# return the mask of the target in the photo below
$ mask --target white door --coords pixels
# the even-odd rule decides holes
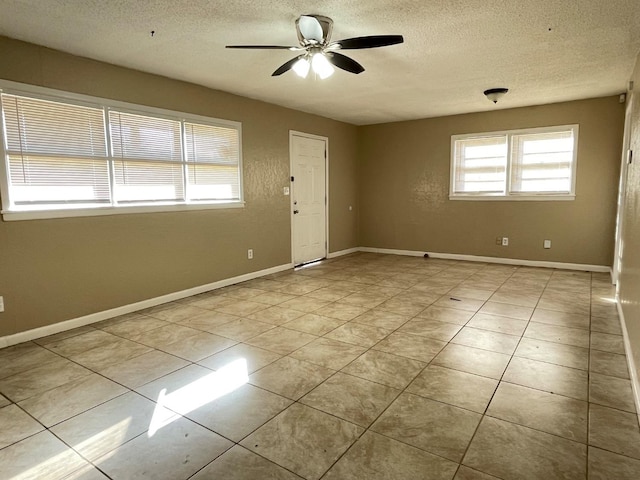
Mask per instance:
[[[291,132],[290,136],[291,170],[292,181],[291,186],[292,230],[292,254],[294,265],[298,265],[320,259],[325,258],[327,254],[326,198],[326,171],[327,139]]]

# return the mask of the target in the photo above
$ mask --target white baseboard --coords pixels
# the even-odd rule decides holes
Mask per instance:
[[[638,420],[640,425],[640,380],[638,377],[638,372],[635,365],[632,348],[629,337],[625,319],[621,303],[618,297],[616,300],[616,304],[618,313],[620,320],[623,337],[624,345],[631,382]]]
[[[209,291],[294,268],[290,263],[230,278],[153,298],[80,317],[33,329],[0,338],[0,348],[40,338],[108,319],[165,303],[178,300]]]
[[[327,258],[331,259],[334,258],[359,252],[361,249],[357,247],[353,248],[352,248],[339,251],[333,252],[328,253]]]
[[[551,268],[560,269],[610,273],[612,268],[608,266],[542,261],[481,256],[431,252],[417,251],[361,247],[359,250],[363,252],[378,253],[400,255],[422,257],[426,252],[430,258],[455,260],[513,265]]]

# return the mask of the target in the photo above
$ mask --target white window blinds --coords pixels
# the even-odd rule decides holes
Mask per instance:
[[[105,138],[104,118],[102,109],[61,103],[7,94],[2,94],[1,100],[4,119],[7,171],[11,188],[10,195],[14,205],[25,205],[109,203],[109,171]]]
[[[455,176],[454,185],[454,193],[494,193],[505,192],[505,175],[507,164],[507,139],[505,135],[496,137],[484,137],[459,140],[455,142],[454,167]]]
[[[69,100],[62,98],[3,91],[0,96],[2,104],[2,133],[5,158],[0,174],[4,212],[37,211],[100,207],[241,203],[242,197],[240,124],[192,116],[185,118],[158,110],[148,114],[144,107],[129,111],[111,105]]]
[[[450,198],[473,198],[498,199],[502,198],[523,199],[573,199],[575,195],[575,178],[576,172],[578,124],[569,126],[549,127],[474,135],[456,135],[452,137]]]
[[[534,193],[539,192],[570,193],[572,188],[572,168],[574,143],[573,130],[548,133],[514,135],[512,142],[513,158],[511,172],[511,193]]]

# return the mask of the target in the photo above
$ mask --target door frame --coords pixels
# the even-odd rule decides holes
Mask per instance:
[[[626,95],[627,103],[625,106],[625,118],[622,149],[622,156],[620,173],[619,188],[617,203],[616,224],[614,250],[614,256],[612,268],[612,284],[617,286],[620,272],[620,258],[622,247],[622,236],[624,228],[624,204],[626,200],[628,169],[631,152],[630,148],[631,134],[631,119],[634,100],[634,96],[632,91],[628,91]]]
[[[329,208],[330,204],[329,191],[329,138],[327,137],[293,130],[289,130],[289,146],[290,168],[289,174],[290,196],[290,223],[291,245],[291,263],[295,265],[295,255],[294,218],[293,191],[295,187],[292,185],[291,178],[293,175],[293,137],[297,136],[312,139],[323,141],[325,144],[325,230],[325,243],[324,258],[328,258],[329,252]]]

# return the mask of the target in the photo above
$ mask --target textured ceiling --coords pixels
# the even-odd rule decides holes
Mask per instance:
[[[368,124],[523,106],[610,95],[624,92],[640,47],[640,0],[369,0],[365,1],[239,0],[213,1],[191,0],[0,0],[0,34],[86,57],[175,78],[355,124]],[[340,70],[329,79],[299,78],[291,71],[280,77],[270,77],[275,68],[295,55],[288,51],[225,50],[227,44],[297,44],[294,21],[301,14],[322,14],[334,19],[333,39],[380,34],[404,34],[405,44],[376,49],[344,51],[367,69],[357,76]],[[506,86],[511,90],[495,107],[481,94],[486,88]]]

